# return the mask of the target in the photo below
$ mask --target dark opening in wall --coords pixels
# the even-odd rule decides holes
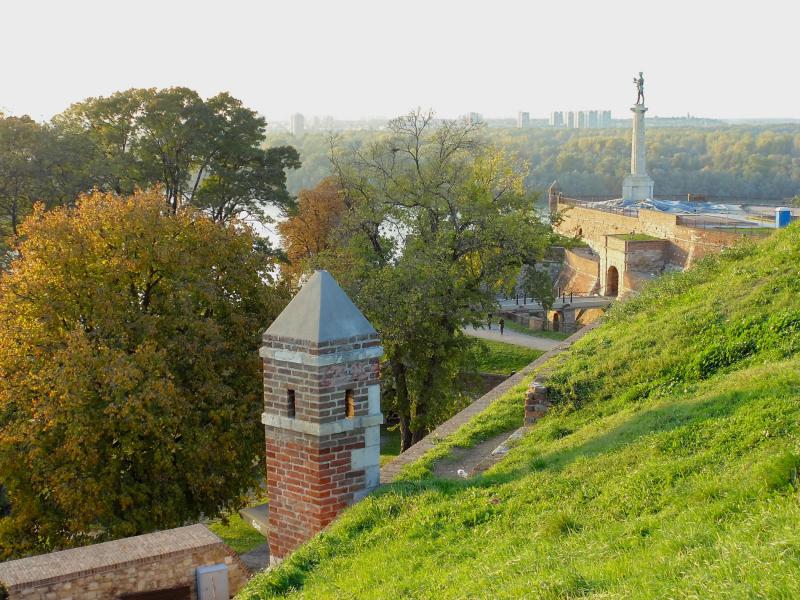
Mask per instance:
[[[354,390],[348,389],[345,394],[345,416],[348,418],[353,418],[355,415],[355,409]]]
[[[295,395],[295,391],[291,389],[287,391],[287,416],[294,419],[296,412]]]

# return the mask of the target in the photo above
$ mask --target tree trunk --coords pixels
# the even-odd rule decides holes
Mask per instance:
[[[417,428],[412,431],[412,445],[420,441],[426,434],[426,427],[425,425],[426,421],[425,417],[427,412],[427,403],[418,403],[415,416],[417,424]]]
[[[412,445],[415,444],[425,437],[426,433],[424,428],[420,428],[418,429],[413,431],[412,436]]]
[[[400,432],[401,452],[405,451],[413,445],[413,437],[410,428],[410,420],[407,415],[401,413],[399,417],[400,425]]]
[[[401,452],[407,450],[413,443],[413,436],[410,427],[411,422],[410,405],[408,398],[408,390],[407,386],[405,366],[398,361],[392,361],[391,367],[394,383],[395,402],[400,422],[401,442]]]

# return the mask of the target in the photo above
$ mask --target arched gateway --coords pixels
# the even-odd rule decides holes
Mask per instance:
[[[613,266],[608,268],[606,278],[606,285],[605,296],[611,296],[615,297],[618,296],[619,288],[619,274],[617,268]]]

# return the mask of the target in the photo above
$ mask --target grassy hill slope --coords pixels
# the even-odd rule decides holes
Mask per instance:
[[[424,461],[408,471],[406,481],[388,486],[346,512],[331,528],[299,550],[278,569],[255,577],[240,597],[371,598],[800,598],[800,353],[800,229],[796,225],[756,245],[736,249],[701,264],[689,272],[664,278],[633,300],[612,309],[606,323],[576,343],[550,377],[556,405],[496,467],[480,477],[460,483],[432,479]],[[456,435],[455,443],[470,444],[520,418],[522,389],[517,389]]]

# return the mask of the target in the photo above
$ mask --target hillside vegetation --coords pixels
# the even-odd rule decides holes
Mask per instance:
[[[425,460],[406,471],[404,481],[386,487],[346,512],[330,529],[301,548],[278,568],[255,577],[239,597],[362,598],[800,598],[800,500],[798,476],[800,450],[800,227],[794,226],[755,245],[744,246],[705,261],[687,273],[665,277],[630,302],[615,306],[604,323],[561,357],[549,381],[556,405],[500,463],[484,475],[458,483],[433,478]],[[468,445],[522,420],[522,389],[514,390],[444,444]]]

